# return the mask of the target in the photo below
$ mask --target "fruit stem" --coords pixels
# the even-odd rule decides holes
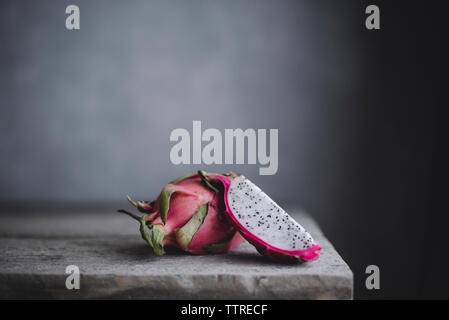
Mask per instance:
[[[127,215],[134,219],[140,223],[141,221],[141,217],[138,216],[128,211],[123,209],[119,209],[118,211],[117,209],[117,212],[126,214]]]

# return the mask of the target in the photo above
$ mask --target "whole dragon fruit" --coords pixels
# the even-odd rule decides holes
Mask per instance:
[[[142,237],[153,249],[156,255],[163,255],[165,246],[175,246],[193,254],[222,253],[230,251],[245,241],[237,231],[228,221],[224,214],[225,209],[223,193],[209,182],[201,173],[183,176],[171,182],[165,186],[156,200],[151,202],[145,201],[135,202],[128,197],[129,202],[145,215],[139,216],[122,209],[117,211],[127,214],[140,223],[140,230]]]
[[[318,258],[321,247],[315,243],[313,239],[309,233],[276,203],[259,188],[243,176],[238,176],[232,173],[223,175],[217,174],[208,174],[204,172],[200,172],[202,176],[212,184],[217,185],[217,181],[224,189],[224,198],[226,206],[226,213],[232,223],[250,243],[254,245],[261,254],[273,260],[288,262],[296,262],[311,261]]]

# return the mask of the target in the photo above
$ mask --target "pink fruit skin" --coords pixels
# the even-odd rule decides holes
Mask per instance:
[[[154,212],[149,215],[153,225],[162,224],[164,230],[167,235],[164,240],[163,245],[172,245],[181,248],[176,240],[175,231],[185,225],[200,207],[209,202],[209,208],[205,220],[195,235],[187,248],[182,249],[193,254],[205,254],[209,253],[204,250],[204,246],[220,243],[225,241],[229,241],[229,245],[225,246],[220,253],[229,252],[245,241],[245,240],[227,220],[224,216],[224,205],[221,199],[222,195],[213,191],[208,188],[201,182],[201,178],[196,174],[184,181],[166,186],[178,190],[171,195],[169,210],[167,216],[165,225],[160,216],[158,209],[158,202],[159,198],[155,201]]]
[[[272,246],[250,232],[238,221],[230,210],[226,210],[226,212],[231,221],[242,234],[244,238],[254,245],[261,254],[273,260],[288,262],[294,262],[298,260],[294,256],[299,256],[304,261],[313,261],[320,257],[318,252],[323,249],[317,244],[304,250],[298,250],[292,251],[280,249]],[[222,175],[210,174],[210,178],[218,179],[224,186],[224,199],[226,208],[230,208],[228,201],[228,191],[231,185],[231,179]]]

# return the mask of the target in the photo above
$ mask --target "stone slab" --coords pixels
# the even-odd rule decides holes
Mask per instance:
[[[293,215],[312,235],[323,248],[322,254],[319,260],[298,265],[285,265],[266,260],[249,244],[245,243],[231,253],[223,255],[193,256],[175,249],[169,250],[165,256],[156,257],[140,237],[136,223],[125,216],[112,212],[94,213],[87,210],[80,212],[63,212],[23,214],[3,214],[0,218],[0,298],[85,299],[253,299],[353,299],[353,273],[323,234],[316,223],[307,215],[299,213]],[[68,291],[65,286],[65,270],[68,265],[77,265],[81,272],[81,289]]]

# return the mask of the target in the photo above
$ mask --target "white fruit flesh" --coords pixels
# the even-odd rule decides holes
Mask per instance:
[[[262,240],[271,246],[286,251],[297,251],[307,249],[315,245],[314,241],[309,233],[276,203],[258,187],[249,180],[243,177],[238,177],[233,180],[228,192],[228,203],[232,213],[241,226],[254,236]]]

